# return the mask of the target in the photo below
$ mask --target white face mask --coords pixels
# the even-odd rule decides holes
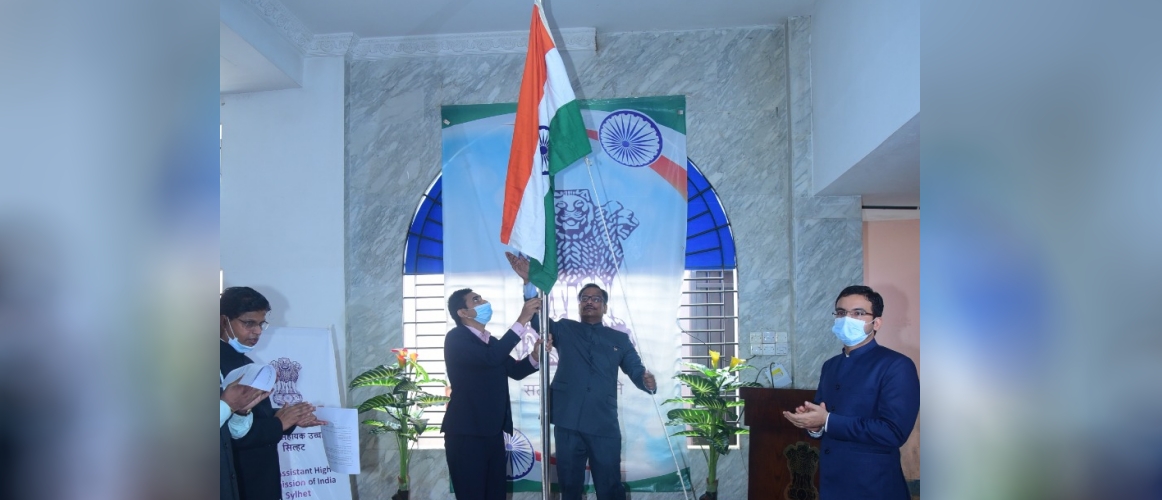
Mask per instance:
[[[869,336],[864,330],[864,326],[868,323],[846,316],[835,319],[834,325],[832,331],[836,336],[844,345],[849,347],[857,345],[865,340]]]
[[[253,347],[244,345],[239,342],[237,338],[232,329],[231,323],[228,319],[227,325],[229,336],[228,344],[235,349],[237,353],[245,354],[253,349]]]

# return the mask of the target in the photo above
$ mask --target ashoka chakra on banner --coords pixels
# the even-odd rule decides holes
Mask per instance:
[[[606,154],[621,164],[632,167],[640,167],[650,165],[660,156],[662,148],[662,139],[660,130],[654,121],[644,114],[636,111],[623,109],[612,112],[603,120],[599,128],[599,136],[602,147]]]
[[[518,429],[513,429],[513,435],[504,433],[506,455],[507,461],[507,479],[514,480],[522,478],[530,473],[534,464],[534,451],[530,440],[522,433]]]

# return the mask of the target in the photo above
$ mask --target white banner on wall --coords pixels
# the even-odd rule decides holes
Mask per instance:
[[[272,326],[264,333],[260,342],[248,355],[258,363],[269,364],[275,367],[278,379],[270,397],[275,408],[304,401],[319,406],[339,408],[341,404],[338,375],[331,330],[314,328],[278,327]],[[297,428],[292,434],[284,436],[279,445],[280,462],[283,499],[351,500],[349,475],[335,472],[329,467],[322,435],[323,427]]]
[[[641,355],[643,363],[656,377],[660,394],[655,398],[637,389],[624,373],[619,373],[618,409],[623,441],[623,481],[629,491],[648,492],[682,491],[682,481],[689,482],[684,457],[678,457],[685,478],[680,480],[671,449],[683,452],[685,439],[667,437],[674,429],[665,429],[653,405],[681,393],[673,377],[679,370],[681,339],[676,320],[684,270],[687,215],[685,101],[682,96],[578,101],[592,146],[591,166],[580,161],[556,175],[555,216],[560,275],[548,298],[551,317],[578,319],[577,294],[585,283],[596,283],[611,294],[604,324],[627,333]],[[446,106],[442,109],[444,261],[446,293],[468,286],[492,303],[495,314],[489,331],[499,338],[519,314],[522,304],[522,284],[503,255],[509,248],[499,242],[508,155],[513,133],[515,105]],[[541,491],[540,386],[535,375],[520,381],[509,381],[515,434],[508,438],[509,476],[513,491]],[[531,334],[512,352],[517,359],[527,354],[533,346]],[[555,371],[556,351],[552,353],[549,369]],[[542,156],[552,146],[542,142]]]

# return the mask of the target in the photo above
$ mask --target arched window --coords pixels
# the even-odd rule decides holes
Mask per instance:
[[[738,356],[736,254],[730,224],[714,189],[692,161],[687,161],[687,234],[685,268],[681,304],[678,315],[679,323],[687,335],[683,340],[683,357],[704,364],[709,363],[709,350],[720,352],[728,364],[730,356]],[[437,176],[421,199],[408,230],[403,263],[403,289],[404,343],[408,348],[418,351],[430,373],[437,378],[444,378],[443,344],[448,318],[446,309],[443,268],[443,238],[441,177]],[[420,447],[440,447],[442,443],[439,433],[421,437]],[[426,411],[432,424],[442,421],[443,407],[436,407]]]

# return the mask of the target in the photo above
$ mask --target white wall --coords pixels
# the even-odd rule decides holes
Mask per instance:
[[[222,96],[221,118],[223,129],[221,207],[221,261],[226,286],[251,286],[267,296],[272,305],[270,323],[289,326],[335,328],[338,353],[345,353],[344,212],[344,113],[345,65],[342,57],[304,59],[303,88]],[[340,362],[340,380],[346,380],[344,363]]]
[[[813,193],[818,193],[871,152],[920,111],[920,0],[817,0],[812,22],[813,155]]]

